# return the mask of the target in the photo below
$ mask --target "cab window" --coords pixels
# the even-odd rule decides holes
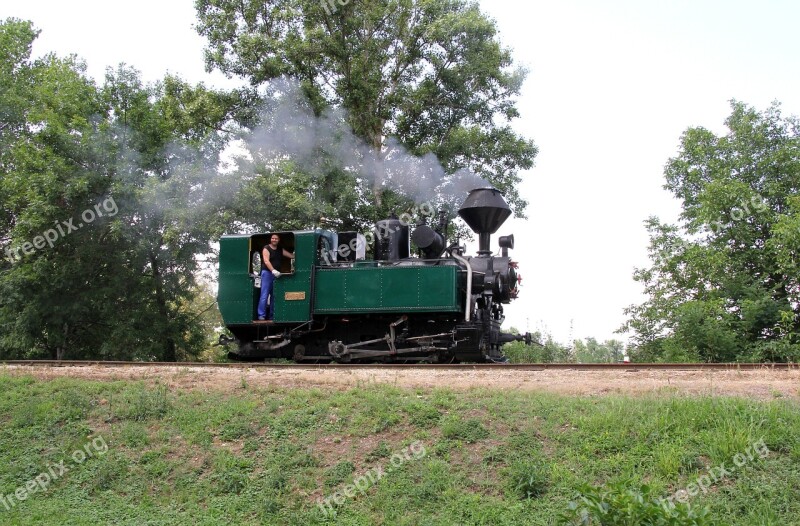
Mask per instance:
[[[295,253],[295,240],[294,233],[290,232],[275,232],[273,233],[253,235],[251,241],[251,252],[250,261],[251,273],[259,274],[261,272],[262,258],[261,254],[264,247],[268,245],[273,234],[277,234],[280,238],[279,246],[291,253]],[[289,257],[283,257],[282,268],[278,270],[283,273],[293,273],[293,264]]]

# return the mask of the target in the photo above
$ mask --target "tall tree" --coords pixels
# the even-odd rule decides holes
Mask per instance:
[[[224,125],[235,105],[236,97],[210,91],[201,86],[190,86],[172,76],[153,86],[144,86],[136,70],[122,66],[108,73],[99,94],[108,115],[103,125],[105,160],[120,207],[118,237],[121,243],[117,253],[124,272],[117,304],[136,315],[125,323],[118,324],[106,335],[114,348],[134,348],[138,358],[172,361],[193,356],[203,349],[204,337],[201,321],[193,310],[199,255],[210,253],[212,241],[225,229],[226,215],[218,213],[226,204],[222,181],[217,171],[221,152],[226,143]]]
[[[798,204],[800,193],[800,124],[795,117],[783,117],[776,102],[763,113],[734,100],[725,135],[719,136],[704,128],[691,128],[682,135],[680,154],[666,163],[666,187],[683,203],[682,224],[669,226],[652,217],[648,222],[652,267],[635,271],[634,279],[644,284],[648,301],[626,309],[630,317],[624,329],[632,330],[643,354],[650,359],[697,359],[705,361],[745,360],[797,360],[800,356],[800,289],[796,272],[800,246]]]
[[[0,347],[23,353],[38,352],[55,358],[63,355],[96,328],[99,320],[91,314],[101,303],[103,280],[93,282],[97,287],[90,290],[86,287],[107,262],[95,258],[107,245],[103,227],[78,229],[81,212],[91,208],[108,189],[108,181],[99,165],[95,144],[96,116],[102,112],[93,84],[85,78],[83,65],[72,57],[60,59],[50,54],[36,61],[30,59],[31,45],[38,34],[28,21],[6,20],[0,27],[0,39],[3,55],[0,82],[5,88],[2,103],[5,120],[2,132],[3,147],[0,156],[0,184],[4,213],[2,274],[0,278],[0,323],[3,327]],[[88,252],[80,247],[96,247]]]
[[[2,198],[0,286],[0,357],[26,357],[172,360],[194,356],[205,348],[202,320],[195,313],[197,255],[211,252],[211,243],[225,228],[225,191],[232,185],[216,173],[225,141],[224,125],[242,102],[238,94],[221,94],[169,77],[155,86],[143,86],[136,71],[123,67],[111,72],[100,89],[86,76],[83,64],[73,57],[32,60],[29,51],[37,33],[28,21],[8,20],[0,24],[0,110],[5,120],[0,124],[0,194]]]
[[[26,135],[27,114],[30,110],[33,103],[31,96],[35,86],[30,58],[32,44],[38,34],[30,23],[14,19],[8,19],[0,23],[0,175],[5,181],[5,175],[12,169],[13,158],[11,151],[14,145]],[[16,221],[14,211],[9,204],[9,194],[5,184],[0,184],[0,236],[3,247],[8,246],[10,233]]]
[[[197,0],[198,32],[207,38],[206,67],[245,77],[256,87],[282,77],[297,79],[309,101],[310,109],[318,115],[331,109],[346,110],[346,121],[355,134],[380,156],[392,149],[390,137],[394,137],[414,155],[435,154],[448,174],[466,167],[504,191],[518,215],[523,213],[526,205],[517,190],[520,170],[531,168],[536,153],[533,143],[520,137],[512,130],[510,123],[519,116],[514,99],[519,92],[526,72],[514,66],[510,51],[501,45],[494,22],[482,14],[477,4],[463,0],[354,0],[350,2],[328,2],[319,0]],[[371,174],[371,181],[341,172],[342,166],[331,166],[323,176],[315,176],[311,199],[320,201],[342,224],[377,219],[399,204],[380,173]],[[301,175],[296,169],[281,169],[275,176],[275,162],[263,170],[276,179],[289,175]],[[352,202],[336,202],[341,189],[349,187]]]

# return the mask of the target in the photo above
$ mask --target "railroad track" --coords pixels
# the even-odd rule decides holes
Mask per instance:
[[[622,371],[671,370],[695,371],[712,370],[768,370],[781,371],[800,370],[800,364],[790,363],[635,363],[589,364],[552,363],[544,364],[367,364],[280,364],[257,362],[218,363],[196,362],[152,362],[49,360],[8,360],[0,361],[0,365],[15,366],[46,367],[155,367],[251,369],[308,370],[382,369],[453,370],[507,370],[530,371],[555,370],[618,370]]]

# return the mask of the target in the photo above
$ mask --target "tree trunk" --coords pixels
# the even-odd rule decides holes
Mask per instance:
[[[56,347],[56,353],[55,359],[59,361],[63,360],[67,350],[67,343],[69,336],[69,325],[66,323],[64,323],[63,328],[63,344]]]
[[[163,288],[162,278],[159,263],[156,256],[151,253],[149,258],[153,271],[153,276],[155,288],[157,308],[164,322],[165,331],[162,361],[169,362],[173,362],[177,361],[176,350],[176,344],[170,333],[170,321],[169,312]]]

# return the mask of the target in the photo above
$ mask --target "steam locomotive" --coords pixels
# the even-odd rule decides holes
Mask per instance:
[[[223,236],[220,241],[218,304],[225,323],[234,339],[221,338],[221,343],[236,346],[228,353],[232,359],[257,360],[268,358],[287,358],[299,362],[413,362],[436,363],[504,361],[501,345],[516,340],[531,344],[530,335],[516,335],[502,332],[503,307],[518,296],[518,268],[507,252],[514,247],[514,235],[499,238],[500,256],[491,255],[490,238],[512,213],[500,192],[492,187],[472,190],[457,213],[480,238],[477,256],[464,255],[464,247],[446,245],[447,220],[442,215],[437,226],[419,225],[412,231],[404,221],[392,218],[377,222],[372,261],[365,258],[365,237],[355,232],[333,232],[321,229],[279,233],[283,248],[295,254],[295,260],[284,259],[280,277],[274,282],[274,321],[257,321],[256,310],[260,292],[259,273],[261,267],[260,254],[273,233]],[[411,256],[411,240],[420,252],[416,257]]]

